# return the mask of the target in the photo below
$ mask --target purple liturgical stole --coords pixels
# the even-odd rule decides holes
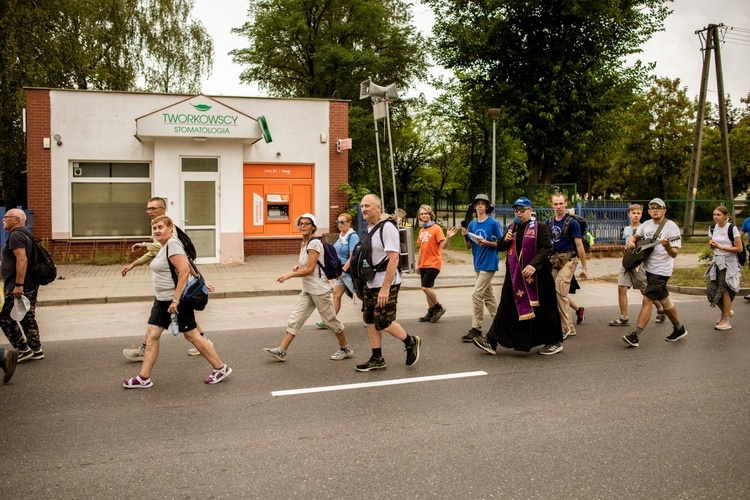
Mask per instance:
[[[523,277],[522,270],[532,260],[536,253],[537,233],[536,220],[532,218],[524,229],[521,252],[517,253],[516,245],[517,239],[515,235],[507,254],[507,258],[512,281],[512,289],[520,321],[535,318],[533,307],[539,306],[536,273],[527,279]]]

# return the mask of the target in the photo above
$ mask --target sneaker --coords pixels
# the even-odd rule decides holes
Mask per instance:
[[[139,375],[133,378],[123,380],[123,386],[128,389],[143,388],[149,388],[153,386],[153,383],[150,378],[143,379]]]
[[[634,347],[638,347],[639,345],[639,341],[638,336],[636,332],[632,332],[629,334],[625,335],[622,337],[623,341],[630,345],[628,346]]]
[[[327,328],[324,322],[322,321],[318,321],[315,323],[318,329],[325,329]]]
[[[145,348],[142,344],[140,347],[127,349],[123,349],[123,354],[129,361],[136,362],[142,362],[144,358],[145,352]]]
[[[360,372],[368,372],[372,370],[383,369],[387,367],[383,357],[378,357],[380,358],[371,357],[366,363],[357,365],[355,367],[356,370]]]
[[[225,364],[222,368],[213,370],[211,374],[208,377],[204,378],[204,383],[209,384],[215,384],[220,382],[226,378],[232,373],[232,369]]]
[[[679,329],[674,328],[672,333],[667,337],[666,336],[665,340],[671,342],[675,342],[680,339],[687,335],[687,332],[683,324]]]
[[[628,326],[629,324],[629,318],[618,317],[618,318],[609,322],[609,326]]]
[[[0,367],[4,372],[3,383],[8,383],[12,377],[14,373],[19,355],[19,351],[16,349],[7,349],[2,359],[0,359]]]
[[[431,323],[435,323],[439,321],[439,319],[443,316],[446,311],[446,309],[441,305],[440,304],[439,309],[434,309],[432,316],[430,320]]]
[[[666,319],[666,315],[664,311],[659,312],[657,309],[657,314],[655,319],[655,323],[663,323]]]
[[[40,360],[44,358],[44,354],[41,348],[38,350],[33,350],[32,348],[32,356],[28,359],[33,360]]]
[[[263,351],[270,356],[273,357],[279,361],[284,362],[286,358],[286,351],[278,347],[275,348],[264,348]]]
[[[558,342],[558,343],[546,345],[538,350],[537,353],[543,355],[552,355],[557,353],[563,350],[562,343]]]
[[[413,366],[419,359],[421,340],[419,336],[412,336],[413,341],[411,345],[405,347],[406,353],[406,366]]]
[[[475,345],[487,353],[492,355],[496,355],[496,344],[494,347],[487,337],[482,336],[478,336],[480,337],[476,337],[472,340]]]
[[[473,339],[477,337],[482,336],[482,331],[476,328],[471,328],[466,335],[462,336],[461,338],[462,342],[464,342],[468,343],[473,342]]]
[[[750,294],[749,294],[745,296],[744,295],[744,300],[749,301],[750,301]]]
[[[33,355],[33,351],[29,348],[28,347],[24,350],[19,350],[19,352],[17,360],[18,363],[24,362],[30,359]]]
[[[585,318],[585,308],[583,307],[579,307],[576,312],[577,320],[577,324],[581,324],[584,322]]]
[[[197,348],[193,347],[188,350],[188,355],[193,356],[197,356],[201,355],[200,351]],[[204,337],[212,346],[213,344],[213,342],[208,339],[209,338]]]
[[[577,332],[575,330],[571,329],[566,332],[563,333],[563,340],[567,337],[577,336]]]
[[[430,322],[433,315],[434,309],[430,307],[425,315],[425,316],[419,318],[419,322]]]
[[[347,346],[338,348],[340,349],[330,356],[330,359],[335,360],[342,360],[347,358],[353,355],[354,351],[351,347],[347,345]]]
[[[562,340],[565,340],[568,336],[570,333],[570,331],[563,331],[562,334]]]

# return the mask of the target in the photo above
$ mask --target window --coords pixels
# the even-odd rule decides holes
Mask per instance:
[[[71,198],[72,236],[78,238],[150,236],[149,218],[144,208],[151,194],[150,163],[100,162],[73,162],[72,167]]]

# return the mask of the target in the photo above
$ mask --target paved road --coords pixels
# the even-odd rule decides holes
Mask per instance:
[[[217,300],[213,313],[202,316],[221,356],[236,370],[228,380],[214,387],[200,381],[211,370],[205,361],[187,356],[185,340],[164,335],[152,390],[125,391],[119,381],[136,373],[138,365],[125,362],[120,349],[141,339],[148,303],[43,308],[46,359],[20,366],[16,377],[0,390],[0,407],[3,411],[0,498],[427,498],[749,498],[750,425],[750,337],[745,326],[750,318],[750,304],[736,303],[732,332],[713,331],[716,312],[699,296],[674,296],[690,335],[676,343],[663,342],[671,327],[650,324],[638,349],[628,349],[619,338],[626,330],[604,326],[614,315],[615,285],[587,284],[577,297],[587,306],[587,320],[560,354],[548,357],[504,351],[493,357],[457,340],[469,326],[465,289],[438,291],[452,307],[438,325],[417,323],[423,299],[418,291],[403,293],[402,316],[407,329],[425,340],[419,364],[407,369],[400,343],[387,338],[384,347],[388,370],[357,374],[352,365],[369,357],[365,329],[357,323],[355,307],[345,303],[354,360],[328,361],[337,344],[328,332],[309,328],[293,345],[285,364],[262,355],[261,348],[278,345],[293,297]],[[291,396],[273,397],[271,391],[480,371],[486,376]]]

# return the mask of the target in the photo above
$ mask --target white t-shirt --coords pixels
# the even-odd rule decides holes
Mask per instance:
[[[739,236],[739,231],[737,227],[733,225],[733,236],[730,240],[728,233],[729,227],[729,223],[726,223],[723,228],[715,224],[715,229],[712,234],[710,234],[712,240],[722,247],[729,247],[734,246],[734,238]],[[717,248],[713,250],[715,255],[736,255],[738,254]]]
[[[646,259],[643,265],[643,269],[649,273],[667,277],[671,276],[674,265],[674,258],[671,257],[663,245],[659,244],[654,247],[652,252]],[[637,228],[636,233],[643,238],[645,243],[650,242],[659,226],[649,219]],[[680,237],[680,232],[679,227],[673,221],[668,220],[662,230],[659,239],[666,237]],[[671,246],[681,248],[681,240],[677,239],[671,242]]]
[[[399,232],[395,225],[390,222],[383,222],[382,241],[380,234],[380,228],[374,232],[371,242],[372,254],[372,261],[371,265],[375,266],[386,258],[388,251],[395,251],[400,256],[400,243]],[[386,272],[385,270],[376,273],[372,281],[367,282],[368,289],[378,288],[382,287]],[[391,285],[396,285],[402,282],[401,272],[397,272]],[[368,231],[372,230],[373,226],[369,226]]]
[[[174,294],[176,286],[173,280],[167,258],[167,247],[169,252],[169,256],[173,256],[179,254],[186,255],[183,245],[176,237],[172,237],[167,243],[167,245],[162,247],[149,265],[152,272],[152,281],[157,301],[172,301],[174,298]]]
[[[308,250],[314,250],[318,252],[318,261],[321,265],[317,265],[311,274],[302,277],[302,291],[314,295],[321,295],[331,292],[331,286],[323,270],[320,266],[324,264],[324,248],[322,242],[317,238],[309,240],[308,244],[301,247],[299,258],[299,266],[303,268],[307,267],[308,261]]]

